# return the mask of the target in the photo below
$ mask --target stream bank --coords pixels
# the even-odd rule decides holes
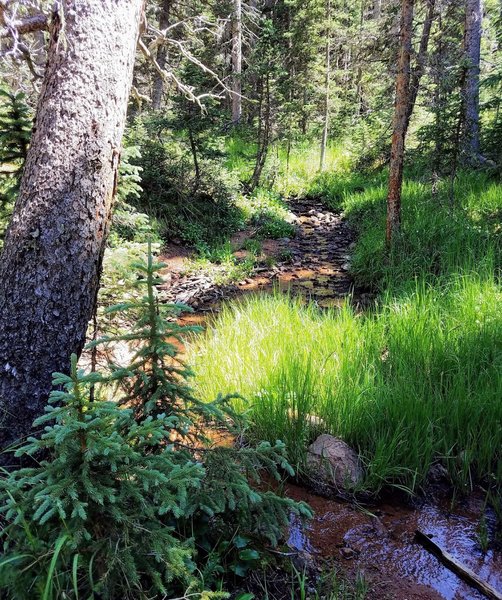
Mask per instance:
[[[292,520],[289,537],[289,546],[295,555],[301,557],[301,563],[326,572],[335,567],[350,580],[363,575],[369,586],[367,598],[377,600],[481,600],[484,596],[462,581],[415,541],[415,530],[419,529],[432,536],[435,541],[495,588],[502,590],[502,554],[494,546],[484,547],[497,536],[495,515],[484,507],[484,500],[478,492],[452,507],[447,499],[436,500],[427,495],[428,501],[407,505],[396,495],[367,510],[362,510],[351,504],[323,498],[300,486],[289,483],[285,487],[286,494],[294,499],[307,501],[316,512],[313,520],[307,528]],[[194,314],[183,316],[183,322],[203,324],[217,312],[221,303],[255,293],[288,292],[322,308],[338,307],[349,298],[356,307],[363,308],[372,302],[372,295],[355,289],[350,274],[350,254],[355,239],[341,215],[326,210],[320,203],[294,200],[290,203],[291,219],[298,229],[295,237],[261,242],[266,259],[257,264],[251,275],[242,281],[219,286],[206,274],[185,273],[186,251],[178,247],[170,247],[161,260],[167,263],[168,281],[161,289],[165,301],[187,304],[194,309]],[[252,232],[242,232],[232,239],[235,257],[246,260],[245,242],[252,236]]]

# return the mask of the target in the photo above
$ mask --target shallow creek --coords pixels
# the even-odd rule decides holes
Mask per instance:
[[[494,588],[502,593],[502,552],[491,545],[483,552],[479,530],[481,515],[485,515],[486,531],[489,541],[495,538],[496,519],[492,513],[484,510],[483,498],[475,494],[452,508],[448,502],[410,506],[390,500],[365,511],[351,504],[322,498],[297,485],[287,483],[285,491],[291,498],[308,502],[316,514],[307,526],[296,520],[291,520],[288,544],[293,552],[306,556],[323,569],[341,569],[350,579],[362,574],[370,586],[366,600],[482,600],[484,596],[472,588],[415,541],[415,531],[419,529]],[[353,235],[341,216],[324,209],[320,202],[292,201],[289,206],[298,231],[294,239],[269,240],[262,243],[265,254],[279,256],[287,250],[288,259],[271,267],[259,266],[247,280],[234,284],[219,286],[203,275],[183,275],[184,256],[179,256],[179,248],[175,247],[161,259],[168,264],[166,283],[160,287],[165,301],[184,303],[193,306],[195,313],[183,316],[179,321],[186,325],[207,325],[216,314],[222,301],[242,297],[250,293],[269,292],[279,289],[325,308],[338,306],[351,294],[354,305],[362,307],[371,302],[372,296],[355,290],[349,273]],[[236,248],[241,247],[238,240],[234,240]],[[247,238],[244,232],[240,243]]]
[[[483,499],[475,494],[451,508],[447,502],[434,505],[426,503],[419,507],[415,507],[386,503],[363,510],[350,504],[319,497],[292,483],[286,486],[285,492],[290,497],[308,502],[315,511],[314,519],[307,526],[293,519],[291,523],[288,544],[291,549],[311,555],[314,560],[333,560],[349,575],[362,574],[370,585],[369,599],[409,600],[413,599],[480,600],[486,597],[472,588],[446,567],[432,554],[415,541],[415,531],[419,529],[430,536],[438,545],[476,573],[481,578],[502,593],[502,551],[493,549],[493,543],[484,553],[481,547],[479,531],[480,517],[484,514],[488,539],[493,540],[495,536],[496,519],[491,511],[483,511]]]

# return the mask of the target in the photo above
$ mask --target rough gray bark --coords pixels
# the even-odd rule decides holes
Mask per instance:
[[[464,162],[471,164],[478,164],[482,160],[480,156],[479,96],[480,62],[480,55],[483,9],[483,0],[466,0],[466,12],[464,36],[464,53],[465,69],[462,93],[463,97],[463,130],[461,151]]]
[[[233,8],[232,23],[232,123],[237,124],[240,122],[242,114],[242,86],[241,82],[242,68],[242,5],[241,0],[233,0],[234,4]]]
[[[161,108],[163,99],[165,82],[163,77],[157,72],[153,83],[152,96],[152,106],[154,110],[158,110]],[[163,0],[161,7],[159,18],[159,28],[162,32],[169,26],[171,17],[171,11],[173,0]],[[158,49],[156,57],[156,60],[161,69],[165,68],[167,60],[167,49],[166,45],[161,45]]]
[[[0,267],[0,449],[29,432],[33,419],[41,414],[51,388],[51,374],[55,371],[67,371],[71,352],[80,353],[84,344],[87,326],[95,307],[103,254],[108,231],[138,35],[144,0],[66,0],[60,4],[65,19],[55,16],[52,24],[47,66],[40,96],[32,140],[24,170],[20,192],[6,236]]]
[[[401,5],[400,40],[400,45],[397,76],[396,77],[396,95],[391,152],[388,195],[387,200],[387,215],[386,236],[387,244],[390,244],[394,235],[400,229],[401,213],[401,195],[403,175],[405,142],[408,120],[408,111],[410,95],[410,70],[412,39],[414,0],[402,0]]]

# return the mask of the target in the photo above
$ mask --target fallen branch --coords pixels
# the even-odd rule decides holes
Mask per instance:
[[[481,579],[470,569],[461,563],[435,543],[428,535],[417,529],[415,535],[415,540],[419,543],[427,550],[435,555],[443,564],[471,586],[479,591],[492,600],[502,600],[502,593],[493,588],[491,585]]]

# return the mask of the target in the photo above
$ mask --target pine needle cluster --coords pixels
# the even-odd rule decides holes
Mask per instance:
[[[0,86],[0,162],[1,168],[0,172],[2,189],[0,199],[1,204],[14,200],[19,188],[21,170],[24,164],[31,136],[32,122],[30,110],[26,102],[25,94],[21,92],[12,92],[4,86]]]

